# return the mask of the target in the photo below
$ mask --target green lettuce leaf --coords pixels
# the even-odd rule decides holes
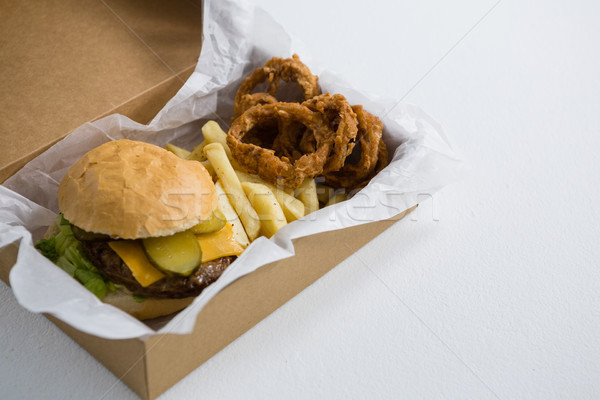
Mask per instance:
[[[39,241],[35,244],[35,248],[41,251],[44,256],[52,261],[56,261],[59,257],[59,254],[56,249],[56,241],[55,237],[52,237],[48,239],[43,239]]]
[[[101,299],[110,291],[116,291],[115,285],[106,278],[85,256],[81,242],[74,236],[71,224],[61,214],[59,218],[58,225],[59,230],[57,234],[47,239],[43,239],[37,242],[35,246],[42,254],[53,262],[71,276],[75,278],[94,294]]]
[[[73,277],[75,274],[76,269],[77,271],[77,267],[69,261],[66,257],[62,256],[60,256],[55,262],[57,265],[71,276]]]
[[[97,270],[84,254],[80,244],[77,240],[74,241],[77,243],[73,243],[65,249],[64,255],[68,260],[79,268],[88,270],[93,271],[97,271]]]
[[[147,298],[147,297],[143,295],[139,295],[133,294],[133,297],[136,302],[141,303],[148,299]]]
[[[104,298],[107,294],[108,290],[106,283],[101,277],[94,277],[87,281],[84,285],[87,289],[97,296],[100,299]]]

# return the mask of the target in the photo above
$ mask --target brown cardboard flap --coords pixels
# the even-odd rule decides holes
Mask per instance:
[[[200,45],[202,34],[201,6],[193,3],[188,0],[172,0],[167,2],[163,0],[104,0],[105,5],[118,16],[120,20],[134,32],[136,36],[156,54],[175,75],[191,65],[195,66],[200,52]]]
[[[1,22],[0,34],[3,39],[0,43],[0,73],[5,95],[0,97],[0,128],[3,144],[0,148],[0,183],[30,160],[81,124],[107,114],[144,94],[147,99],[153,98],[156,105],[148,108],[131,106],[123,108],[135,121],[147,123],[168,99],[174,95],[189,75],[200,53],[201,33],[201,14],[197,5],[184,0],[169,2],[116,0],[105,2],[91,0],[52,2],[35,0],[27,2],[1,2],[0,7]],[[155,36],[157,32],[169,32],[172,34]],[[155,97],[149,91],[162,91]]]
[[[194,71],[195,65],[193,65],[153,87],[141,93],[132,99],[114,108],[94,119],[98,119],[116,113],[125,115],[137,122],[145,124],[151,121],[154,117],[177,92],[185,81],[191,74]],[[45,151],[68,134],[68,131],[65,135],[53,140],[49,143],[45,144],[31,152],[23,155],[12,163],[0,168],[0,183],[5,180],[20,169],[27,163]]]
[[[132,99],[112,109],[97,118],[97,119],[113,114],[122,114],[137,122],[145,124],[150,122],[165,105],[179,90],[195,69],[195,63],[155,86],[141,93]]]
[[[17,261],[18,250],[18,246],[14,243],[10,245],[0,249],[0,279],[10,286],[9,277],[10,271],[12,267]]]

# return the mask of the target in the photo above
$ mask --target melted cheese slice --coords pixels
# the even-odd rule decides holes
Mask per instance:
[[[109,246],[113,249],[130,269],[134,277],[143,287],[147,287],[165,277],[163,273],[151,264],[141,245],[138,241],[119,241],[109,242]],[[226,223],[224,227],[219,231],[206,234],[196,235],[202,250],[202,263],[228,256],[239,255],[245,250],[236,239],[231,223]]]
[[[136,241],[119,241],[109,242],[109,246],[118,254],[131,271],[135,279],[139,282],[141,286],[146,287],[165,277],[165,274],[164,274],[153,266],[148,259],[140,243]]]
[[[231,223],[226,223],[224,227],[219,231],[205,234],[197,235],[202,251],[202,263],[227,256],[238,255],[242,253],[245,249],[237,242]]]

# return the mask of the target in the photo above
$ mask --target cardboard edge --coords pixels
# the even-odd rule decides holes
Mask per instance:
[[[181,88],[194,71],[196,64],[192,64],[168,78],[108,111],[93,119],[92,121],[102,118],[115,113],[125,115],[137,122],[144,124],[149,123],[164,106]]]
[[[153,86],[106,112],[105,112],[89,121],[94,121],[112,114],[116,113],[128,116],[130,119],[143,124],[149,123],[171,98],[178,92],[195,69],[195,64],[187,67],[166,79]],[[41,144],[39,148],[28,153],[0,169],[0,184],[22,168],[30,161],[45,151],[71,133],[72,131],[47,143]]]
[[[10,282],[9,278],[10,272],[17,260],[19,246],[15,243],[12,243],[7,246],[3,248],[0,248],[0,279],[6,283],[10,288]]]

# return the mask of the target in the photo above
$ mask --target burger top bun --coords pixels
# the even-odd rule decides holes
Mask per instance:
[[[59,207],[66,219],[83,230],[123,239],[135,239],[170,235],[190,228],[201,220],[209,218],[217,205],[217,195],[210,175],[200,162],[181,159],[172,153],[157,146],[138,141],[119,140],[106,143],[88,152],[68,170],[58,189],[58,199]]]

